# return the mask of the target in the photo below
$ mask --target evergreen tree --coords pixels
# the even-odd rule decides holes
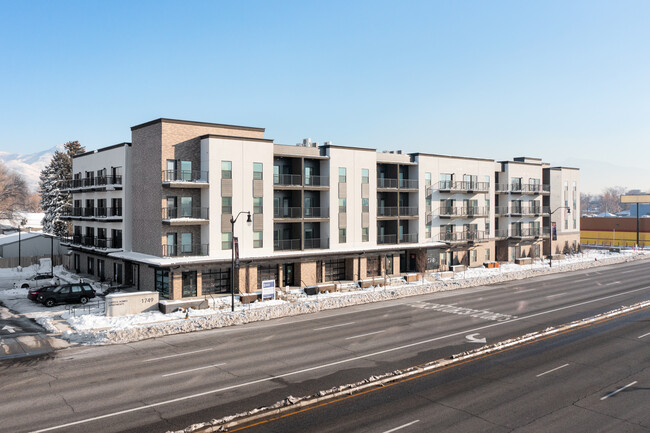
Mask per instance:
[[[44,232],[53,234],[57,236],[67,236],[69,233],[68,223],[60,218],[66,209],[72,206],[70,194],[61,190],[63,181],[68,180],[72,178],[72,156],[76,154],[85,152],[85,148],[77,141],[64,143],[64,152],[56,150],[49,164],[41,171],[39,184],[41,197],[41,206],[45,214],[42,223]]]

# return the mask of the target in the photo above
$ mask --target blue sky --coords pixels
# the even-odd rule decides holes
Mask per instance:
[[[584,160],[630,168],[623,172],[642,172],[650,158],[650,1],[450,1],[238,2],[159,1],[145,2],[1,1],[0,28],[0,151],[31,153],[77,138],[90,150],[130,139],[130,126],[161,117],[266,127],[268,137],[284,144],[294,144],[305,137],[344,145],[505,159],[523,155],[541,157],[553,164],[580,164]],[[608,183],[650,189],[650,179],[642,186],[637,179],[620,179],[620,175]],[[596,189],[583,181],[583,190]]]

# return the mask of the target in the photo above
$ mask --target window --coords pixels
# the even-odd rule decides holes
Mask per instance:
[[[431,237],[431,224],[427,223],[425,226],[425,238],[430,239]]]
[[[387,255],[385,256],[386,270],[386,274],[392,275],[393,273],[393,255]]]
[[[232,179],[232,162],[230,161],[222,161],[222,179]]]
[[[182,271],[182,297],[193,297],[197,296],[197,271]]]
[[[181,197],[181,213],[180,217],[185,218],[189,218],[193,217],[192,206],[192,197]]]
[[[440,254],[438,249],[427,249],[426,252],[426,270],[431,270],[438,269],[439,265],[439,262]]]
[[[163,256],[176,256],[176,233],[167,233],[166,238],[166,245],[163,246]]]
[[[87,260],[87,273],[91,275],[94,275],[94,258],[90,257],[88,257]]]
[[[426,172],[425,175],[425,186],[431,186],[432,182],[431,172]]]
[[[429,213],[432,211],[432,201],[430,196],[427,196],[425,200],[425,204],[426,212]]]
[[[369,228],[365,227],[363,228],[362,229],[362,242],[368,242],[369,240]]]
[[[222,233],[222,250],[227,250],[232,248],[232,233]]]
[[[471,258],[471,263],[476,263],[478,259],[477,257],[478,253],[476,249],[472,250],[471,251],[471,255],[470,260]]]
[[[254,164],[253,162],[253,179],[256,180],[262,180],[263,178],[263,165],[264,164],[255,162]]]
[[[522,187],[522,178],[520,177],[518,178],[511,178],[511,189],[514,191],[521,191]]]
[[[253,234],[253,247],[256,248],[262,248],[263,246],[263,232],[261,231],[254,231]]]
[[[122,248],[122,230],[117,230],[113,229],[112,232],[112,247],[115,248]]]
[[[447,253],[445,252],[441,252],[440,255],[440,264],[446,266],[447,264]]]
[[[362,169],[361,172],[362,173],[361,178],[362,184],[368,184],[369,182],[369,170],[367,169]]]
[[[564,229],[568,230],[568,219],[565,219],[564,222]]]
[[[159,294],[160,298],[169,299],[170,295],[169,288],[169,270],[157,269],[155,271],[155,289]]]
[[[263,212],[263,197],[254,197],[253,200],[253,213],[256,214],[262,214]]]
[[[216,269],[210,269],[202,273],[202,294],[209,294],[230,293],[230,281],[231,273],[229,268],[220,268]]]
[[[111,216],[122,216],[122,199],[120,198],[113,198],[112,201]]]
[[[576,229],[577,227],[577,221],[574,217],[573,222],[573,229]]]
[[[180,161],[180,180],[185,181],[191,181],[192,179],[192,162],[190,161]]]
[[[339,198],[339,212],[342,213],[346,213],[347,209],[346,203],[346,199],[344,198]]]
[[[325,281],[336,281],[345,280],[346,277],[345,272],[345,259],[333,259],[325,261]]]
[[[362,198],[362,212],[369,212],[369,198]]]
[[[192,233],[182,233],[181,236],[181,252],[184,253],[192,253]]]
[[[440,176],[440,189],[451,189],[451,187],[453,179],[453,175],[451,174],[441,173]]]
[[[346,168],[344,167],[340,167],[339,170],[339,182],[342,183],[346,183]]]
[[[346,241],[346,229],[339,229],[339,243],[345,243]]]
[[[485,251],[485,261],[490,261],[490,251],[491,250],[487,249]]]
[[[232,214],[232,197],[222,197],[222,214]]]
[[[100,281],[104,281],[105,275],[105,261],[100,259],[97,259],[97,276],[99,277]]]

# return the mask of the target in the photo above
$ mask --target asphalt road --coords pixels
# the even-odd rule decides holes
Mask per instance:
[[[476,340],[484,338],[490,343],[606,311],[650,298],[650,261],[639,261],[576,272],[552,275],[491,286],[428,295],[216,330],[173,336],[116,346],[71,348],[44,359],[0,363],[0,420],[0,431],[61,431],[70,432],[163,431],[183,428],[193,423],[221,417],[275,402],[289,395],[304,395],[378,374],[448,356],[477,346]]]
[[[324,432],[432,432],[436,431],[469,433],[474,432],[646,432],[650,431],[650,308],[641,311],[485,357],[465,362],[461,365],[430,373],[317,406],[231,430],[255,433]]]

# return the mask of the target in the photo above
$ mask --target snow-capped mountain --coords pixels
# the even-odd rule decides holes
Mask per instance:
[[[0,151],[0,160],[3,161],[8,168],[22,175],[25,179],[29,187],[32,191],[36,191],[38,188],[39,176],[41,171],[50,161],[53,155],[56,150],[63,150],[63,145],[59,145],[46,150],[30,154],[25,154],[11,153]]]

